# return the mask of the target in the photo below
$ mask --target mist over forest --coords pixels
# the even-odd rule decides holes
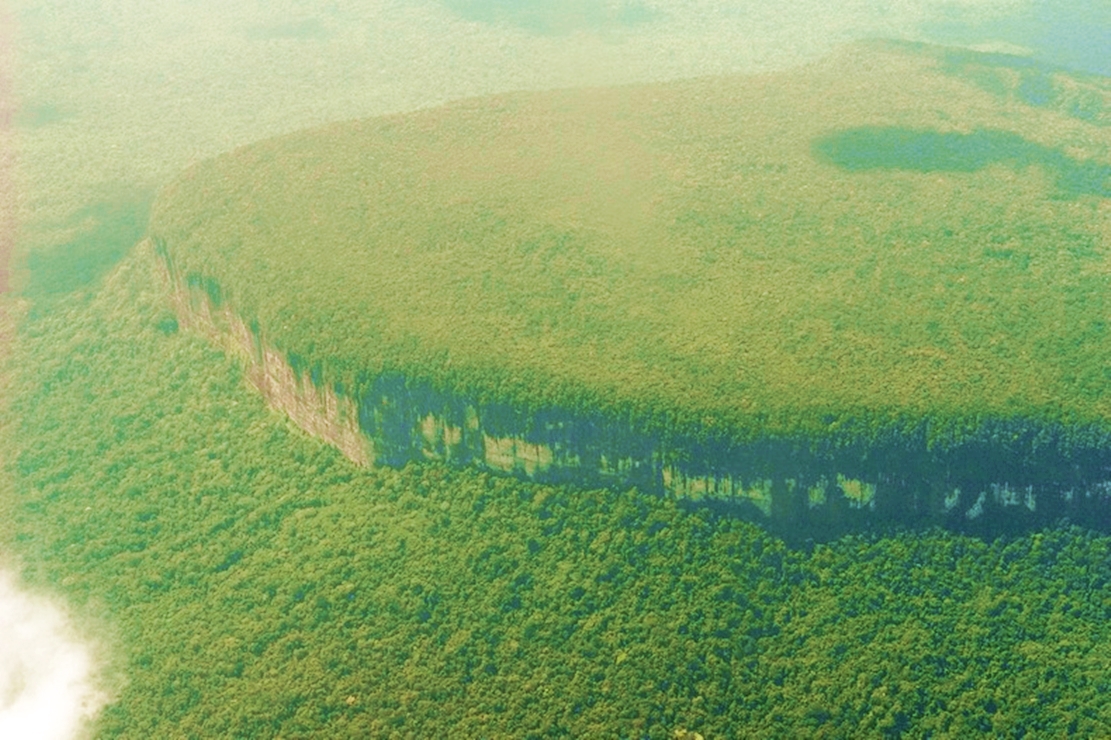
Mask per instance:
[[[165,737],[993,737],[1111,735],[1108,683],[1111,407],[1107,283],[1111,253],[1111,6],[1087,0],[910,0],[903,2],[392,0],[250,3],[107,0],[0,0],[0,635],[0,737]]]

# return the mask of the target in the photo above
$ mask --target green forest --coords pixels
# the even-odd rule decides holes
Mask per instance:
[[[664,429],[707,430],[741,440],[771,435],[868,438],[929,423],[934,440],[958,441],[990,420],[1030,420],[1067,425],[1107,425],[1111,421],[1107,198],[1111,195],[1110,91],[1105,81],[978,55],[882,44],[771,77],[718,78],[592,90],[507,94],[407,114],[339,123],[246,146],[186,170],[154,201],[150,232],[182,284],[204,285],[215,305],[228,304],[261,332],[265,342],[320,369],[321,378],[351,388],[359,373],[394,372],[447,389],[533,408],[556,406],[600,410]]]
[[[104,738],[307,737],[674,738],[689,732],[707,737],[1093,737],[1111,734],[1108,666],[1111,625],[1111,539],[1070,526],[989,542],[936,531],[844,539],[795,550],[751,524],[684,510],[674,502],[637,493],[548,487],[433,464],[396,469],[358,469],[331,448],[302,434],[245,385],[239,366],[176,324],[154,254],[142,250],[127,257],[97,291],[59,298],[48,313],[24,320],[6,365],[12,400],[4,418],[5,486],[0,520],[5,547],[18,556],[25,583],[60,594],[102,645],[112,702],[98,715],[94,735]]]
[[[691,429],[741,440],[771,438],[852,442],[929,423],[933,442],[958,442],[986,420],[1038,420],[1088,432],[1111,427],[1111,83],[1012,58],[883,41],[854,45],[819,63],[752,79],[720,77],[572,92],[493,96],[410,114],[360,119],[266,140],[197,163],[155,194],[157,176],[139,186],[100,186],[41,155],[89,143],[62,129],[38,153],[59,179],[28,202],[44,209],[21,233],[14,295],[0,296],[0,565],[15,572],[21,587],[63,604],[78,634],[93,649],[109,702],[97,713],[92,738],[618,738],[623,740],[716,740],[720,738],[1111,738],[1111,535],[1063,519],[1040,530],[978,538],[932,527],[788,542],[757,525],[666,496],[638,491],[543,485],[464,466],[361,467],[302,431],[249,384],[241,358],[225,354],[178,312],[183,288],[230,309],[314,383],[356,389],[358,380],[386,371],[483,402],[594,411],[650,429]],[[315,36],[313,22],[257,27],[261,41]],[[859,504],[875,492],[863,478],[830,478]],[[31,123],[47,128],[65,109],[39,108]],[[601,19],[614,27],[644,23],[647,15]],[[504,19],[524,28],[537,26],[530,12]]]

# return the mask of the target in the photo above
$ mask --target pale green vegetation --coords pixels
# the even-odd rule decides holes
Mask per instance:
[[[20,557],[26,582],[61,594],[77,614],[106,629],[115,653],[116,698],[95,727],[97,737],[576,737],[671,738],[677,727],[719,737],[1105,736],[1110,732],[1109,679],[1111,540],[1066,528],[990,544],[941,533],[909,534],[876,541],[850,538],[798,553],[751,524],[682,512],[673,502],[637,494],[544,487],[436,465],[371,471],[355,468],[332,449],[299,433],[244,385],[239,368],[200,339],[178,329],[148,254],[128,257],[93,299],[65,298],[47,316],[25,322],[7,366],[13,402],[5,419],[6,491],[0,516],[5,549]]]
[[[1111,132],[1096,122],[987,91],[928,54],[903,46],[869,46],[793,72],[762,78],[731,78],[589,91],[506,95],[403,116],[338,124],[253,145],[192,168],[162,192],[153,210],[152,231],[183,278],[206,283],[212,296],[259,325],[264,338],[346,388],[384,369],[528,407],[551,405],[600,409],[667,427],[691,427],[745,437],[767,434],[874,434],[929,422],[935,439],[964,433],[989,418],[1103,424],[1111,421],[1108,197],[1111,193]]]
[[[10,64],[14,97],[0,101],[4,116],[11,116],[14,138],[0,144],[15,153],[20,252],[66,244],[93,230],[75,218],[104,199],[104,187],[154,191],[190,163],[259,139],[327,122],[414,109],[506,89],[545,89],[582,83],[585,74],[598,83],[690,77],[714,70],[780,67],[827,53],[832,43],[892,28],[892,8],[839,18],[840,10],[814,2],[825,20],[813,22],[820,35],[777,28],[760,49],[734,43],[737,34],[749,28],[743,17],[677,6],[665,15],[653,14],[641,2],[599,3],[582,0],[451,0],[370,4],[307,0],[292,5],[195,0],[119,5],[83,1],[57,13],[29,0],[5,2],[3,64]],[[572,43],[538,33],[579,34]],[[900,13],[898,24],[911,24],[917,15]],[[667,59],[658,54],[662,42],[674,51]]]

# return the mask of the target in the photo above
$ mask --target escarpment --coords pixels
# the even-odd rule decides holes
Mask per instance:
[[[508,94],[402,115],[337,124],[255,144],[193,167],[163,191],[153,211],[149,237],[176,291],[179,317],[243,356],[251,382],[302,427],[334,444],[359,463],[396,465],[432,459],[574,484],[632,486],[755,517],[787,536],[826,536],[854,528],[941,523],[987,529],[1038,524],[1067,516],[1103,527],[1111,501],[1111,307],[1105,286],[1111,266],[1111,95],[1106,81],[965,52],[894,44],[851,47],[821,63],[786,73],[585,90]],[[1033,78],[1048,93],[1035,100],[1021,94]]]

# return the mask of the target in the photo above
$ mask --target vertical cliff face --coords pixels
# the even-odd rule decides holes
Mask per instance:
[[[958,444],[931,445],[927,427],[874,440],[765,438],[744,442],[699,434],[694,430],[647,431],[635,422],[592,413],[553,408],[524,412],[511,406],[440,392],[426,383],[396,374],[367,375],[355,388],[340,388],[335,382],[305,370],[266,340],[265,329],[247,324],[208,276],[179,274],[165,248],[156,248],[166,281],[170,282],[180,323],[241,358],[250,384],[303,430],[335,446],[356,464],[401,466],[411,462],[437,461],[457,466],[472,466],[533,480],[587,486],[636,487],[647,493],[669,496],[760,522],[790,539],[823,538],[854,530],[939,525],[990,533],[1041,525],[1066,516],[1103,529],[1111,522],[1111,441],[1106,432],[1009,421],[988,422]]]
[[[195,285],[191,288],[173,269],[168,260],[160,260],[164,278],[171,284],[175,312],[181,326],[203,335],[214,344],[243,361],[248,381],[261,393],[270,406],[287,414],[294,423],[306,432],[335,446],[357,465],[372,465],[375,461],[374,442],[360,429],[358,407],[353,401],[324,386],[318,386],[300,377],[282,354],[263,344],[258,333],[254,331],[237,315],[229,304],[216,305],[209,294]],[[151,249],[149,242],[143,242],[140,249]]]

